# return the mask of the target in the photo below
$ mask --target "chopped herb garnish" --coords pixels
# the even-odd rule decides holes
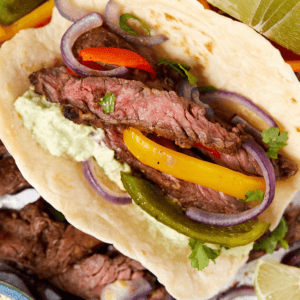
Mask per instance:
[[[99,101],[98,103],[103,109],[106,115],[107,114],[113,112],[114,112],[115,103],[115,99],[116,99],[115,95],[110,93],[106,93],[103,97],[100,103]]]
[[[204,246],[204,242],[198,241],[191,238],[189,238],[189,246],[192,251],[191,256],[190,254],[189,258],[191,261],[191,266],[198,269],[198,270],[202,270],[209,265],[209,261],[212,260],[215,264],[215,260],[221,253],[221,249],[213,249],[205,245]]]
[[[288,141],[288,133],[286,132],[280,132],[279,128],[271,127],[267,130],[263,130],[262,132],[263,142],[269,145],[269,148],[267,152],[268,157],[276,159],[278,158],[278,151],[282,148],[288,144],[284,142]]]
[[[167,59],[163,58],[158,62],[158,65],[164,64],[169,66],[174,70],[184,77],[187,77],[190,84],[195,85],[197,84],[198,80],[196,76],[189,72],[190,68],[190,67],[184,64],[180,64],[182,63],[168,61]]]
[[[151,35],[150,31],[145,23],[135,16],[130,14],[122,14],[120,17],[119,24],[121,28],[121,29],[130,34],[134,36],[138,36],[138,34],[125,22],[130,19],[134,19],[137,20],[146,31],[149,36],[151,36]]]
[[[253,191],[250,190],[246,193],[245,197],[246,197],[245,201],[244,199],[240,199],[241,202],[250,202],[260,200],[261,202],[264,198],[264,194],[262,190],[257,189]]]
[[[277,227],[272,231],[271,235],[260,242],[255,244],[254,243],[253,249],[256,250],[265,250],[267,254],[268,253],[273,253],[276,248],[277,244],[280,242],[281,245],[285,250],[289,248],[288,242],[284,239],[289,229],[287,223],[284,218],[285,217],[282,217]]]
[[[198,90],[201,91],[212,90],[216,90],[217,88],[211,85],[207,85],[209,86],[198,86]]]

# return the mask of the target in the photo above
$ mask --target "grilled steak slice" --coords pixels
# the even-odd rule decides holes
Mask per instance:
[[[230,155],[225,153],[220,153],[220,158],[218,158],[209,152],[199,147],[199,151],[200,151],[207,156],[214,162],[218,164],[237,171],[242,172],[249,175],[263,176],[261,169],[259,165],[253,157],[252,155],[242,148],[237,151],[234,155]],[[271,162],[274,168],[275,174],[277,180],[279,179],[283,180],[288,178],[296,174],[298,170],[298,165],[290,159],[284,156],[279,154],[277,159],[270,159]]]
[[[22,275],[27,273],[23,271],[29,269],[31,274],[37,274],[39,278],[48,278],[55,286],[85,299],[101,299],[101,292],[104,287],[118,280],[133,280],[143,276],[157,289],[162,297],[149,299],[171,299],[170,296],[158,282],[155,276],[148,271],[138,262],[123,255],[112,246],[102,242],[78,230],[71,225],[51,220],[46,211],[45,201],[41,200],[26,206],[19,212],[11,210],[0,210],[0,259],[15,264],[23,269]],[[33,289],[31,284],[28,289]],[[24,276],[28,282],[28,276]]]
[[[41,201],[28,205],[22,209],[19,215],[16,212],[8,210],[0,211],[0,258],[7,261],[15,262],[35,272],[41,278],[50,278],[57,274],[64,272],[77,261],[93,252],[101,247],[104,243],[86,234],[67,224],[53,221],[49,218],[48,214],[42,211],[42,201]]]
[[[159,136],[162,136],[174,141],[178,145],[183,148],[190,148],[197,142],[209,147],[225,153],[235,153],[240,147],[242,142],[245,137],[240,134],[239,129],[235,128],[230,132],[216,123],[212,123],[205,118],[205,109],[198,105],[178,96],[175,92],[160,91],[155,89],[149,89],[143,83],[136,81],[128,81],[123,79],[99,77],[78,78],[67,73],[63,67],[58,68],[44,69],[30,75],[30,81],[35,87],[35,91],[46,96],[48,100],[55,103],[59,103],[64,107],[70,104],[75,107],[80,109],[86,114],[95,114],[100,121],[91,124],[98,126],[102,123],[103,127],[115,126],[134,127],[146,133],[155,133]],[[116,96],[114,113],[105,114],[102,108],[98,103],[106,93],[111,93]]]
[[[8,156],[1,159],[0,160],[0,196],[2,195],[9,194],[13,194],[23,190],[30,187],[30,184],[26,181],[17,167],[15,161],[12,156]]]
[[[8,153],[8,152],[1,140],[0,141],[0,157],[1,157],[6,154]]]
[[[246,210],[247,206],[235,198],[205,187],[173,177],[143,164],[130,153],[122,138],[122,133],[120,129],[110,128],[112,129],[106,129],[105,137],[103,141],[109,148],[115,151],[115,155],[118,160],[125,162],[132,166],[136,170],[155,183],[170,197],[177,200],[176,202],[182,207],[185,208],[193,206],[201,208],[208,211],[231,214],[240,212]]]

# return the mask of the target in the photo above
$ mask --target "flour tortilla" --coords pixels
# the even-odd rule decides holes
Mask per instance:
[[[53,157],[35,141],[14,109],[14,101],[26,91],[30,85],[27,75],[44,67],[50,67],[61,60],[60,47],[60,39],[71,23],[60,16],[54,8],[53,20],[46,27],[21,31],[11,40],[5,43],[0,50],[0,137],[14,158],[24,176],[48,202],[63,213],[71,224],[105,242],[114,244],[116,248],[126,255],[139,261],[157,276],[159,280],[176,299],[206,299],[214,295],[232,279],[239,268],[246,262],[251,245],[223,251],[222,255],[201,272],[190,266],[188,242],[188,238],[157,222],[142,211],[136,205],[122,206],[115,206],[104,201],[92,191],[83,178],[80,164],[68,157]],[[204,9],[201,4],[194,0],[117,0],[123,6],[123,12],[133,13],[145,21],[153,31],[166,35],[170,40],[157,47],[163,57],[189,65],[193,74],[197,75],[201,84],[207,84],[238,93],[250,98],[257,104],[272,115],[280,125],[281,129],[289,132],[289,142],[282,152],[300,165],[300,85],[291,68],[284,62],[279,53],[269,42],[247,26]],[[272,205],[259,218],[271,223],[272,230],[278,223],[284,210],[300,186],[300,171],[295,177],[277,183],[276,196]],[[96,11],[103,13],[107,1],[95,0],[73,0],[73,5],[83,7],[89,11]],[[264,125],[247,112],[240,108],[242,115],[251,119],[262,129]]]

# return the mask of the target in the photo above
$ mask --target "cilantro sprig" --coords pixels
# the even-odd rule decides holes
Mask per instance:
[[[188,78],[189,83],[193,85],[196,85],[198,81],[197,77],[195,76],[190,72],[189,73],[190,67],[184,64],[176,62],[170,61],[164,58],[161,58],[157,65],[159,65],[163,64],[169,66],[174,70],[180,74],[182,76]]]
[[[276,248],[276,247],[279,242],[284,249],[288,249],[289,247],[288,242],[283,238],[285,237],[287,233],[289,228],[288,227],[286,220],[282,217],[277,227],[272,231],[271,235],[260,242],[255,244],[254,243],[253,249],[256,250],[265,250],[267,254],[268,253],[273,253]]]
[[[127,24],[126,21],[130,19],[134,19],[137,20],[146,31],[149,36],[151,36],[150,30],[148,28],[145,22],[144,22],[135,16],[131,14],[122,14],[120,17],[119,22],[119,26],[120,24],[121,29],[130,34],[134,36],[138,36],[138,35],[132,28],[132,27]]]
[[[262,191],[258,189],[257,189],[253,191],[249,190],[245,195],[246,199],[244,200],[245,199],[240,199],[241,202],[250,202],[260,200],[260,202],[264,199],[264,195],[263,191]]]
[[[268,157],[276,159],[278,158],[278,151],[282,148],[287,145],[286,141],[288,140],[288,133],[286,132],[280,132],[279,128],[271,127],[267,130],[263,130],[262,132],[263,142],[269,145],[269,148],[267,152]]]
[[[204,242],[198,241],[191,238],[189,238],[189,246],[192,251],[192,252],[189,257],[191,261],[191,265],[193,268],[197,268],[199,271],[204,269],[205,268],[209,265],[209,261],[212,260],[215,264],[215,259],[220,255],[222,250],[221,249],[221,245],[219,249],[213,249],[205,245],[204,246]],[[225,249],[229,249],[230,248],[224,247]]]
[[[97,103],[103,108],[103,109],[106,115],[107,114],[113,112],[114,112],[115,102],[116,98],[114,94],[108,93],[106,93],[101,100],[102,101]]]

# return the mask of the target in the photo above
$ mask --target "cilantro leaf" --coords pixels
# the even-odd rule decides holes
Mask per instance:
[[[122,14],[120,17],[119,22],[119,26],[120,24],[121,29],[130,34],[134,36],[138,36],[138,34],[125,22],[130,19],[134,19],[137,20],[146,31],[149,36],[151,36],[151,35],[150,31],[145,23],[135,16],[130,14]]]
[[[284,142],[288,141],[288,133],[286,132],[280,132],[279,128],[270,127],[268,130],[263,130],[262,132],[263,142],[264,142],[269,145],[269,148],[267,152],[268,157],[277,159],[278,157],[278,151],[282,148],[288,144]]]
[[[272,231],[271,235],[260,242],[255,244],[254,243],[253,249],[256,250],[265,250],[267,254],[268,253],[273,253],[279,241],[284,250],[289,248],[289,246],[287,242],[284,238],[287,233],[289,228],[288,227],[287,223],[284,218],[285,217],[282,217],[277,227]]]
[[[100,103],[99,101],[98,103],[103,109],[106,115],[107,114],[113,112],[114,112],[115,100],[116,99],[115,95],[110,93],[106,93],[103,97]]]
[[[213,249],[205,245],[204,246],[204,242],[198,241],[191,238],[189,238],[189,246],[192,251],[192,252],[189,257],[191,261],[191,266],[198,269],[198,270],[202,270],[209,265],[209,260],[212,260],[215,264],[215,260],[221,253],[221,249]]]
[[[261,190],[257,189],[253,191],[249,190],[246,194],[245,196],[246,198],[245,200],[241,199],[239,200],[242,202],[250,202],[258,200],[262,201],[264,198],[264,194]]]
[[[187,77],[190,84],[195,85],[197,84],[198,80],[196,76],[189,72],[190,68],[190,67],[184,64],[180,64],[182,63],[168,61],[167,59],[163,58],[158,62],[158,65],[164,64],[169,66],[174,70],[184,77]]]

